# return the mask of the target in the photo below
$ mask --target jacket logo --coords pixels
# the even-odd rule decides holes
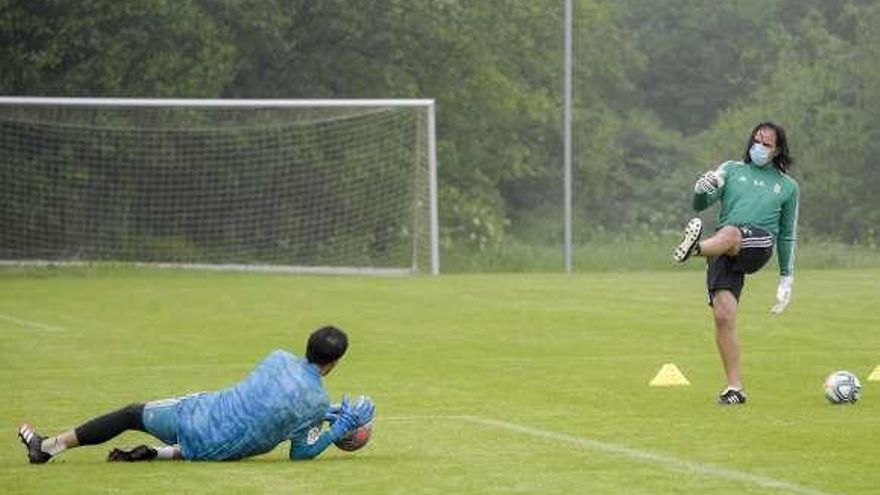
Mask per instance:
[[[307,434],[307,438],[306,443],[309,445],[313,445],[317,442],[320,437],[321,433],[321,429],[318,425],[314,427],[310,428]]]

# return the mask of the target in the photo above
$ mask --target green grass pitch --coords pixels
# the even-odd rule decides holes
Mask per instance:
[[[712,402],[723,383],[700,271],[583,274],[447,275],[436,277],[388,278],[229,274],[97,267],[74,269],[0,270],[0,433],[0,493],[285,493],[428,494],[555,493],[636,494],[870,494],[880,488],[880,383],[866,378],[880,362],[879,270],[805,270],[798,273],[792,306],[782,317],[769,317],[777,279],[770,268],[748,280],[739,320],[749,404],[725,409]],[[43,433],[55,433],[123,404],[225,387],[240,379],[268,352],[281,346],[301,355],[306,334],[321,324],[334,323],[350,332],[349,355],[324,381],[334,400],[344,392],[371,394],[377,404],[377,420],[371,444],[354,454],[331,449],[313,462],[289,463],[286,445],[260,457],[233,463],[152,463],[121,465],[103,462],[109,449],[151,440],[145,435],[128,433],[102,446],[69,451],[45,466],[29,466],[16,436],[17,423],[28,419]],[[825,376],[836,369],[850,369],[863,380],[863,401],[853,406],[832,406],[824,400],[821,384]],[[649,387],[648,381],[667,362],[675,363],[692,383],[684,387]]]

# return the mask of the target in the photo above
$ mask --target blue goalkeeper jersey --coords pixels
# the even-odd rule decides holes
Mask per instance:
[[[262,454],[271,450],[284,440],[305,438],[310,428],[320,423],[329,406],[329,398],[323,386],[321,376],[316,366],[285,351],[277,350],[264,359],[248,377],[230,388],[216,392],[195,394],[182,398],[178,410],[178,439],[183,457],[190,460],[232,460]]]

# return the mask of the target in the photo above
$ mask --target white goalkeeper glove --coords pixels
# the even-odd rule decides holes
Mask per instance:
[[[711,170],[703,174],[696,182],[694,188],[695,193],[700,194],[712,194],[719,188],[723,187],[724,183],[724,174],[715,170]]]
[[[771,309],[771,314],[779,314],[783,312],[791,301],[792,289],[794,277],[790,275],[786,276],[781,276],[779,282],[776,295],[776,304]]]

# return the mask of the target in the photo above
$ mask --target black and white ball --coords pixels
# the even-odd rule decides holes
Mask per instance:
[[[861,385],[857,376],[850,371],[837,371],[828,376],[824,384],[825,397],[833,404],[854,404],[859,400],[861,393]]]

